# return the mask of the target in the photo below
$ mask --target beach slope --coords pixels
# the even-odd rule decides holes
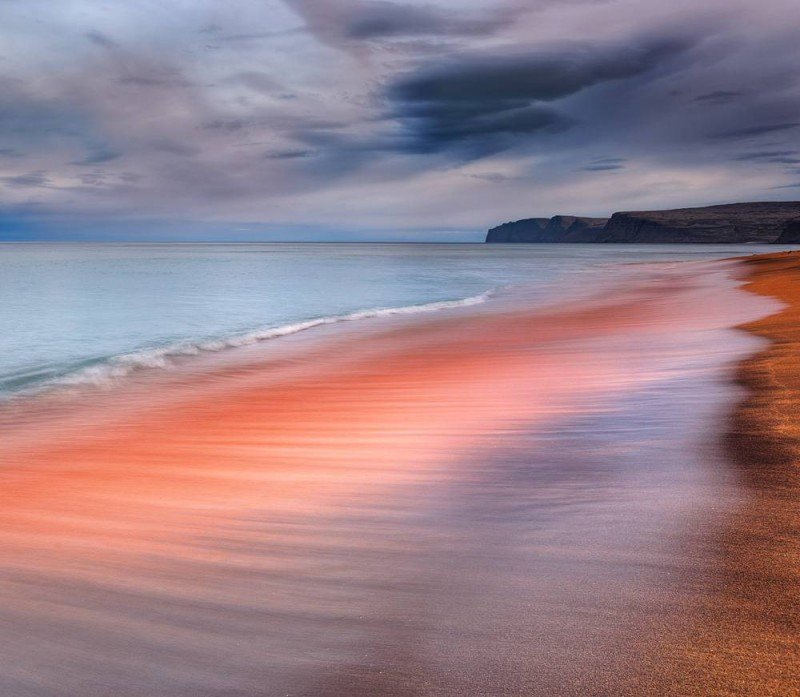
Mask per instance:
[[[723,610],[709,628],[711,636],[720,629],[727,638],[714,650],[721,686],[735,693],[784,695],[800,694],[800,252],[786,252],[743,259],[747,275],[747,291],[777,299],[785,305],[779,312],[742,326],[747,331],[770,341],[766,348],[741,364],[737,380],[748,389],[748,396],[735,413],[730,436],[730,452],[749,495],[746,503],[734,519],[724,538],[726,558]]]
[[[0,693],[30,697],[285,695],[612,695],[670,694],[736,692],[787,694],[791,627],[780,603],[792,601],[791,570],[772,541],[775,524],[792,540],[791,490],[786,450],[769,449],[775,467],[731,466],[720,436],[740,394],[730,380],[737,364],[762,346],[762,341],[731,328],[769,313],[775,302],[739,290],[730,264],[654,264],[618,270],[613,281],[583,297],[542,308],[513,295],[478,306],[414,318],[388,318],[302,335],[205,364],[200,359],[173,373],[130,378],[113,390],[2,415],[0,446]],[[758,407],[758,391],[741,410],[734,432],[740,451],[760,453]],[[766,509],[753,493],[769,483]],[[747,672],[756,656],[765,662],[761,672]],[[753,640],[733,629],[757,629]],[[761,370],[758,356],[744,372]]]

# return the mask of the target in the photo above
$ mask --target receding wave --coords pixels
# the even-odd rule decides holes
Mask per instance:
[[[433,312],[481,304],[494,294],[491,290],[481,294],[461,299],[440,301],[414,305],[368,309],[342,314],[319,317],[284,325],[264,327],[219,338],[209,338],[193,341],[184,341],[142,349],[101,359],[91,365],[81,367],[5,395],[0,395],[0,399],[32,394],[56,388],[88,386],[103,388],[112,386],[119,380],[143,369],[165,369],[174,365],[174,361],[186,357],[256,344],[264,341],[294,334],[318,327],[345,322],[398,315],[408,315]]]

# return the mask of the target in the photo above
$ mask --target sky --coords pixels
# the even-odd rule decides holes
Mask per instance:
[[[0,240],[34,239],[363,240],[478,240],[488,227],[513,219],[564,214],[604,216],[618,210],[643,210],[741,201],[800,200],[800,1],[791,0],[439,0],[0,0]]]

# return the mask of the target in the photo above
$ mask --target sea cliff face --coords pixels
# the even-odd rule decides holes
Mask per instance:
[[[800,202],[756,202],[656,211],[617,212],[609,219],[556,216],[550,219],[535,218],[504,224],[489,231],[485,242],[586,242],[631,243],[800,243]]]
[[[507,223],[491,229],[487,234],[486,243],[535,243],[558,242],[592,242],[605,226],[607,219],[557,215],[551,218],[531,218]]]
[[[489,230],[485,241],[488,243],[516,243],[549,242],[555,240],[545,239],[544,231],[550,219],[546,218],[531,218],[505,223]]]
[[[786,222],[780,235],[776,241],[776,243],[783,244],[800,244],[800,218],[792,220]]]
[[[732,204],[699,208],[693,208],[658,211],[615,213],[596,241],[603,242],[670,243],[746,243],[750,242],[771,243],[778,239],[788,219],[800,216],[800,202],[769,202]]]

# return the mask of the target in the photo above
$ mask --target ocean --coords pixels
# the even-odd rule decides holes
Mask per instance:
[[[584,286],[594,273],[606,274],[610,264],[720,258],[777,249],[773,246],[611,245],[272,244],[6,244],[0,245],[0,398],[67,385],[108,385],[141,368],[168,368],[172,358],[262,341],[333,322],[358,320],[394,312],[428,312],[458,304],[474,304],[507,287],[523,285],[532,301],[545,302],[562,288]]]

